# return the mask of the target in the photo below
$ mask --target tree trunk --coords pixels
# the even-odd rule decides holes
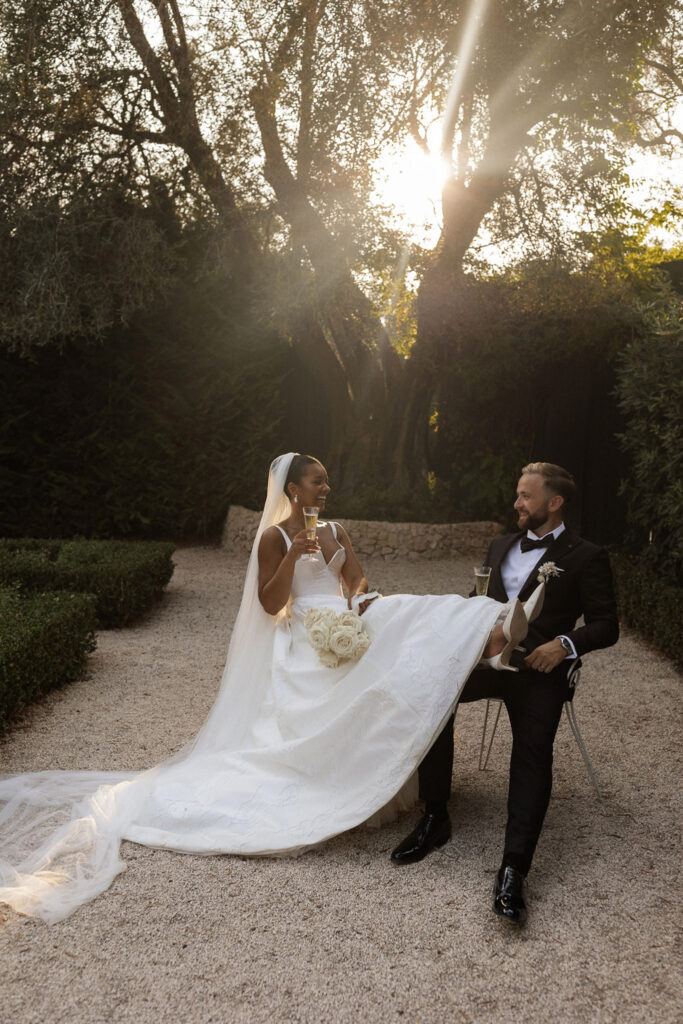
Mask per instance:
[[[283,219],[289,224],[294,242],[305,249],[312,267],[316,293],[314,308],[320,335],[326,341],[326,352],[317,354],[314,345],[308,346],[309,359],[320,367],[322,388],[330,388],[330,416],[343,418],[341,422],[331,422],[332,441],[327,460],[349,494],[369,480],[387,483],[391,480],[390,439],[395,428],[395,412],[391,402],[403,377],[403,366],[369,300],[354,280],[343,253],[286,161],[279,136],[275,112],[275,96],[266,83],[253,89],[251,96],[265,155],[265,176],[275,193]],[[342,401],[336,384],[337,368],[331,371],[330,352],[345,380],[346,398]]]
[[[429,417],[437,392],[439,372],[446,354],[452,350],[458,328],[458,294],[463,282],[463,260],[478,232],[485,216],[505,189],[508,171],[525,143],[529,124],[518,119],[509,124],[498,122],[492,124],[486,150],[479,166],[466,185],[462,179],[453,176],[444,186],[442,199],[444,223],[443,233],[431,264],[425,272],[418,293],[418,326],[416,342],[408,364],[404,392],[404,419],[395,441],[393,460],[395,481],[414,486],[420,478],[425,478],[429,467]]]
[[[234,192],[226,180],[211,148],[198,131],[181,135],[179,143],[187,155],[194,170],[212,202],[222,221],[234,239],[236,250],[242,262],[242,272],[248,274],[253,261],[257,254],[257,247],[253,237],[237,204]]]

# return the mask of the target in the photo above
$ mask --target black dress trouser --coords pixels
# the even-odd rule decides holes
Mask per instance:
[[[568,698],[567,664],[563,663],[548,674],[525,670],[515,674],[487,669],[478,669],[473,672],[463,690],[460,702],[470,702],[481,699],[498,698],[504,701],[510,721],[513,739],[508,794],[508,812],[503,859],[503,865],[512,865],[525,875],[529,870],[550,798],[552,786],[553,745],[564,701]],[[420,799],[434,801],[446,801],[450,798],[454,751],[453,733],[454,717],[452,715],[419,767]]]

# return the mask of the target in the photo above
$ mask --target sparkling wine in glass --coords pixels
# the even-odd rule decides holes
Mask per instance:
[[[303,507],[304,526],[306,531],[307,537],[311,541],[315,540],[317,529],[319,509],[316,505],[311,507]],[[302,556],[306,560],[317,560],[313,554],[309,554]]]
[[[490,566],[483,565],[474,568],[475,584],[476,596],[487,596],[489,581],[492,569]]]

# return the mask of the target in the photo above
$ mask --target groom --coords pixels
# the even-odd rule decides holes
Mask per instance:
[[[515,506],[520,531],[493,540],[486,561],[492,568],[488,596],[505,603],[516,597],[525,602],[536,587],[540,567],[546,565],[547,578],[543,610],[530,626],[524,652],[516,653],[518,674],[484,668],[474,670],[463,690],[460,702],[500,697],[506,704],[513,736],[508,795],[508,816],[502,862],[496,878],[493,909],[497,915],[516,925],[525,921],[524,879],[530,868],[551,794],[553,743],[564,701],[569,697],[568,672],[582,654],[615,644],[619,633],[610,564],[605,550],[571,533],[563,523],[564,512],[575,493],[575,482],[567,471],[552,463],[538,462],[525,466],[518,484]],[[420,797],[425,803],[425,813],[415,830],[392,852],[392,860],[399,864],[416,862],[449,840],[452,831],[446,805],[451,793],[454,718],[452,716],[419,767]],[[585,624],[575,628],[581,615]]]

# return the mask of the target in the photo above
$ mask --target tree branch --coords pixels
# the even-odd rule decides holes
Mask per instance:
[[[158,97],[160,106],[166,118],[170,121],[176,121],[178,101],[171,83],[160,61],[150,44],[135,10],[133,0],[115,0],[120,12],[131,42],[150,78]]]
[[[411,104],[411,108],[408,116],[407,125],[409,133],[418,146],[426,156],[430,156],[430,149],[426,137],[421,134],[420,130],[420,126],[414,105]]]
[[[170,0],[170,4],[181,47],[185,53],[189,53],[186,33],[183,19],[176,0]]]
[[[226,180],[214,153],[202,135],[198,121],[193,93],[189,55],[183,30],[177,43],[168,15],[168,0],[158,0],[156,6],[167,46],[180,76],[177,95],[169,78],[148,40],[135,10],[133,0],[116,0],[128,35],[150,79],[152,102],[156,91],[162,115],[160,119],[165,126],[166,141],[178,146],[187,154],[195,172],[218,212],[234,234],[237,250],[248,261],[256,251],[256,245],[239,207],[235,193]],[[130,128],[143,141],[160,142],[159,134]],[[183,23],[177,8],[174,14],[176,25]]]
[[[459,265],[469,246],[475,237],[483,219],[494,203],[503,193],[508,183],[510,171],[519,154],[529,140],[528,131],[531,126],[528,119],[520,115],[516,120],[500,122],[497,118],[493,121],[482,159],[467,183],[452,176],[446,184],[443,193],[443,231],[441,248],[445,258],[454,265]]]
[[[311,130],[313,99],[313,85],[314,75],[313,60],[319,22],[324,10],[326,0],[322,0],[318,5],[317,0],[305,0],[305,20],[301,62],[299,126],[297,144],[297,178],[304,188],[309,178],[312,159],[312,145]]]
[[[309,3],[304,0],[290,17],[288,28],[276,52],[269,69],[269,78],[277,79],[291,62],[293,45],[302,26]],[[271,85],[275,84],[271,80]]]
[[[178,62],[180,47],[174,33],[170,15],[168,9],[168,0],[159,0],[154,4],[167,48],[178,70],[180,70]]]
[[[135,128],[131,125],[117,126],[116,125],[98,120],[93,120],[91,124],[107,134],[115,136],[123,139],[132,140],[136,142],[148,142],[169,145],[173,141],[168,132],[156,132]]]
[[[462,105],[462,115],[460,123],[461,131],[461,137],[457,152],[457,159],[456,176],[458,180],[464,183],[469,162],[472,119],[474,98],[473,93],[469,92],[466,96]]]
[[[275,95],[265,82],[252,89],[250,96],[261,137],[265,158],[264,174],[275,193],[282,216],[289,225],[295,242],[305,247],[318,283],[327,295],[325,312],[334,322],[333,335],[336,348],[344,365],[349,383],[357,395],[367,386],[375,348],[379,351],[386,374],[398,373],[398,358],[389,343],[386,334],[378,323],[367,297],[355,282],[340,247],[309,199],[303,187],[293,174],[285,158],[275,115]],[[353,321],[360,321],[363,325],[364,345],[358,346],[358,333],[362,325]],[[339,317],[339,298],[344,295],[343,315]]]
[[[181,31],[177,40],[174,33],[174,29],[168,9],[169,0],[158,0],[156,7],[163,34],[168,50],[176,69],[178,77],[177,85],[179,101],[182,108],[182,119],[189,120],[196,122],[195,109],[194,89],[190,59],[182,18],[176,4],[174,15],[175,26],[181,25]]]
[[[643,61],[645,65],[659,71],[667,77],[676,87],[683,96],[683,78],[674,70],[673,66],[664,64],[663,62],[651,58],[647,58]]]
[[[676,138],[683,143],[683,132],[674,128],[668,128],[661,131],[659,135],[652,138],[646,138],[640,133],[635,136],[635,140],[640,147],[644,148],[651,148],[666,144],[670,138]]]

